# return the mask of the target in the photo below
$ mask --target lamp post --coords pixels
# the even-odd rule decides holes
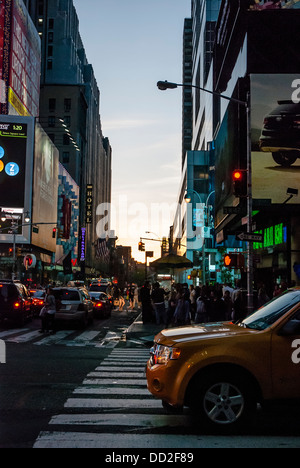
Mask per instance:
[[[164,91],[168,89],[176,89],[177,87],[190,88],[195,88],[207,93],[237,104],[245,108],[247,121],[247,181],[248,185],[247,202],[247,226],[248,232],[252,233],[253,228],[252,215],[253,209],[252,186],[252,175],[251,152],[251,129],[250,110],[251,112],[250,103],[250,93],[247,94],[247,100],[243,101],[238,99],[226,96],[217,92],[208,90],[202,87],[188,83],[176,83],[165,81],[158,81],[157,84],[158,89]],[[247,246],[248,263],[247,268],[247,304],[248,314],[252,313],[254,308],[253,291],[253,281],[254,277],[253,264],[253,244],[248,241]]]

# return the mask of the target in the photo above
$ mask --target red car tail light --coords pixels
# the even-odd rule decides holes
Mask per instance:
[[[16,310],[18,310],[22,308],[22,304],[19,300],[17,303],[16,301],[13,305],[13,308]]]

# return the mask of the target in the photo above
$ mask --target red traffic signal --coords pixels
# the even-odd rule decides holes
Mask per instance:
[[[53,239],[56,238],[56,234],[57,230],[56,228],[53,228],[52,237]]]
[[[243,254],[239,253],[230,253],[224,256],[224,266],[226,266],[228,268],[243,268],[245,265],[245,259]]]
[[[145,244],[144,243],[140,241],[138,245],[138,247],[139,251],[143,251],[144,253],[145,249]]]
[[[233,183],[233,192],[235,196],[239,198],[246,197],[247,197],[248,193],[248,187],[247,172],[246,170],[242,170],[238,169],[240,170],[235,170],[232,175]]]

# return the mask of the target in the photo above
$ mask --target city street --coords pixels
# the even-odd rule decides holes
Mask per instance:
[[[187,408],[180,414],[171,414],[162,408],[161,402],[154,399],[147,390],[144,369],[149,353],[150,343],[134,334],[126,341],[124,331],[137,316],[136,312],[114,312],[110,319],[97,321],[86,330],[59,330],[56,335],[44,338],[35,334],[39,324],[37,319],[22,330],[0,330],[0,338],[11,331],[7,338],[7,363],[0,368],[0,420],[0,448],[65,448],[142,449],[179,449],[247,447],[284,448],[300,447],[299,408],[283,406],[258,412],[256,425],[242,434],[232,434],[226,437],[219,434],[207,433],[192,417]],[[140,335],[148,334],[144,328]]]

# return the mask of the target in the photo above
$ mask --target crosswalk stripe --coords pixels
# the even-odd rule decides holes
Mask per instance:
[[[63,407],[68,408],[91,408],[98,409],[105,408],[103,409],[112,408],[120,408],[124,409],[133,408],[137,409],[146,408],[161,408],[161,403],[159,400],[151,399],[152,400],[144,399],[122,399],[124,398],[116,399],[105,399],[99,398],[95,399],[91,398],[69,398]]]
[[[13,337],[9,338],[6,340],[7,342],[16,343],[21,343],[28,342],[32,340],[41,336],[40,332],[38,331],[31,331],[31,332],[20,335]]]
[[[131,378],[142,378],[146,377],[144,372],[140,373],[134,372],[121,372],[123,371],[118,372],[118,373],[113,370],[113,372],[95,372],[89,373],[87,377],[92,378],[90,377],[101,378],[126,378],[124,377]]]
[[[129,396],[133,395],[146,396],[151,396],[151,395],[147,388],[130,388],[118,387],[114,386],[113,388],[108,387],[104,387],[100,385],[95,386],[91,385],[86,387],[80,387],[74,390],[73,394],[90,395],[111,395],[109,396],[116,395],[124,395]]]
[[[73,425],[110,426],[128,426],[148,428],[169,427],[185,426],[191,423],[189,416],[156,414],[157,415],[149,414],[130,414],[130,418],[127,414],[102,414],[96,413],[94,414],[66,414],[55,416],[51,419],[50,424],[53,425]]]
[[[139,366],[124,366],[120,367],[116,366],[101,366],[96,368],[95,371],[97,372],[99,371],[108,372],[112,370],[116,371],[127,372],[142,372],[145,370],[145,366],[141,366],[137,365]]]
[[[108,385],[121,385],[134,386],[136,385],[141,386],[146,386],[146,382],[144,377],[144,379],[134,379],[136,380],[130,379],[110,378],[108,379],[109,378],[105,379],[105,383]],[[104,383],[104,379],[88,379],[88,378],[83,381],[83,385],[100,385]]]
[[[6,331],[0,332],[0,337],[1,339],[13,335],[20,333],[24,333],[28,331],[29,331],[29,329],[25,329],[21,328],[23,329],[17,329]]]
[[[53,335],[50,335],[45,337],[37,342],[34,343],[34,345],[49,345],[58,343],[65,339],[68,336],[74,333],[73,329],[72,331],[60,331]]]

